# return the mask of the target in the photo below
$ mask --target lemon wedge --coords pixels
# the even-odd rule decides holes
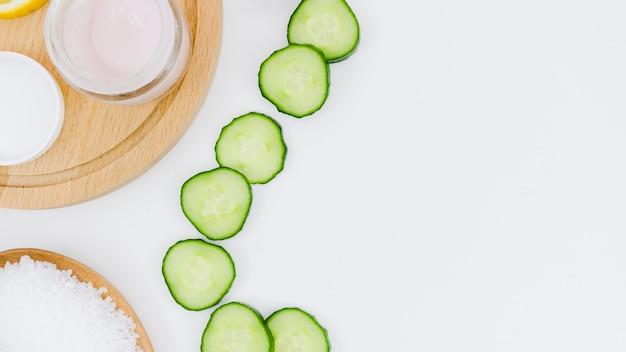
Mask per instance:
[[[37,10],[43,6],[48,0],[0,0],[0,19],[11,19],[21,17],[29,14]]]

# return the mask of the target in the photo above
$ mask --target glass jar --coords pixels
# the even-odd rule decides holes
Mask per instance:
[[[169,92],[181,79],[186,69],[190,54],[190,37],[187,21],[175,0],[51,0],[47,11],[44,31],[46,48],[53,64],[63,79],[80,93],[108,103],[119,105],[138,105],[158,99]]]

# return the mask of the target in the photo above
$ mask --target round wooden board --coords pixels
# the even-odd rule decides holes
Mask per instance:
[[[82,95],[68,86],[60,77],[54,68],[46,52],[43,34],[43,24],[47,5],[36,12],[18,19],[0,20],[0,51],[12,51],[24,54],[36,60],[48,69],[58,81],[64,96],[66,109],[64,125],[56,142],[45,154],[32,162],[15,166],[0,166],[0,208],[36,209],[59,207],[95,198],[122,186],[146,171],[167,153],[182,136],[194,119],[205,100],[214,76],[220,52],[222,36],[222,0],[177,0],[188,19],[191,33],[192,53],[187,73],[179,85],[168,95],[156,102],[134,107],[124,107],[108,105]]]

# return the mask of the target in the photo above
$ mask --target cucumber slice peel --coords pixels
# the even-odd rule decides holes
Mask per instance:
[[[260,184],[267,183],[277,175],[283,168],[287,149],[284,140],[281,127],[278,123],[267,115],[253,112],[234,118],[229,124],[223,127],[215,146],[216,159],[220,165],[234,169],[245,175],[251,184]]]
[[[314,46],[322,51],[329,62],[336,62],[343,61],[355,52],[360,40],[360,30],[358,21],[354,13],[345,0],[302,0],[290,18],[287,31],[288,43],[309,44]]]
[[[235,268],[231,257],[228,252],[221,247],[198,239],[190,239],[177,242],[169,248],[164,257],[162,264],[162,274],[169,290],[175,301],[185,309],[196,311],[206,309],[218,303],[228,292],[235,278]]]
[[[274,339],[274,352],[289,352],[293,351],[304,352],[326,352],[330,351],[330,344],[327,332],[325,328],[321,326],[314,316],[302,309],[293,307],[294,308],[284,308],[275,312],[268,317],[266,321],[269,328]]]
[[[262,62],[258,75],[259,86],[263,97],[270,101],[279,111],[298,118],[310,115],[317,111],[322,107],[328,96],[330,74],[328,62],[323,53],[313,46],[306,44],[290,44],[285,47],[275,51]]]
[[[202,172],[191,177],[182,185],[180,198],[181,206],[184,214],[197,230],[211,240],[221,240],[232,237],[240,231],[244,224],[250,209],[252,198],[251,186],[246,177],[237,171],[226,167],[219,167],[212,170]]]
[[[264,319],[257,310],[248,305],[238,302],[232,302],[223,305],[216,309],[212,314],[202,335],[201,350],[203,352],[223,351],[240,352],[273,352],[273,339]]]

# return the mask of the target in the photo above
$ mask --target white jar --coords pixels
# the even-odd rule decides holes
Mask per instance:
[[[46,152],[55,142],[62,128],[64,119],[65,109],[63,96],[57,82],[47,69],[38,62],[27,56],[16,52],[0,51],[0,95],[2,102],[0,109],[0,166],[9,166],[22,164],[34,160]]]
[[[83,94],[108,103],[120,105],[137,105],[152,101],[165,95],[180,81],[186,69],[190,54],[190,38],[187,20],[174,0],[52,0],[47,10],[44,33],[47,50],[52,62],[63,79],[76,90]]]

